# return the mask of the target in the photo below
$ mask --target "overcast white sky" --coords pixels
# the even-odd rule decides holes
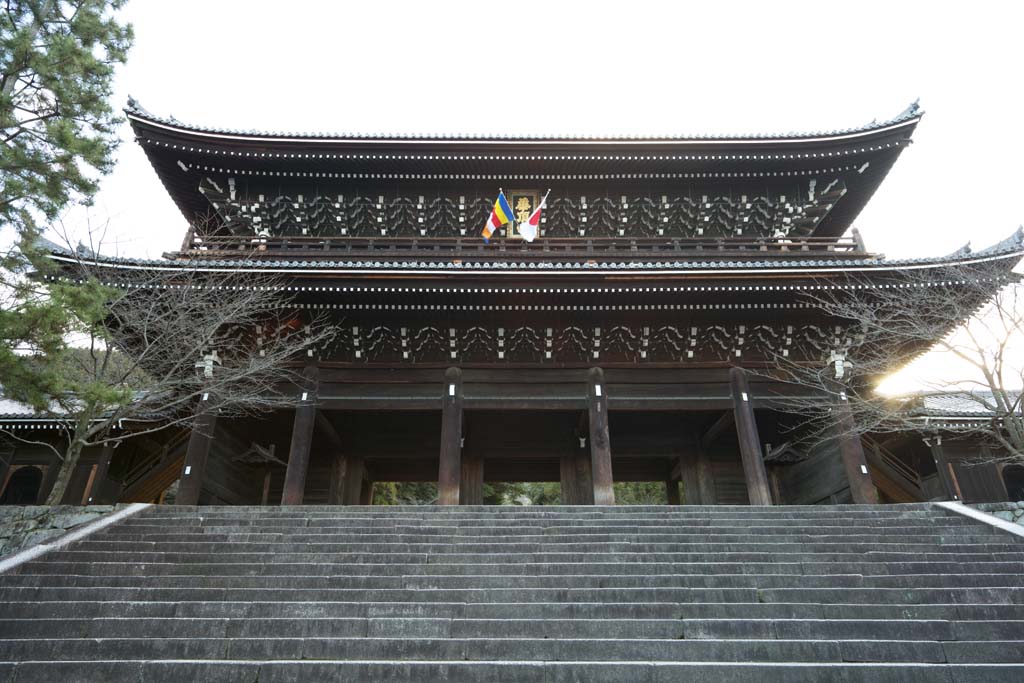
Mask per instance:
[[[1024,221],[1024,104],[1022,35],[1024,4],[1015,2],[927,3],[901,2],[640,2],[374,2],[131,0],[125,13],[138,34],[135,46],[117,81],[117,101],[122,104],[130,93],[152,112],[199,124],[270,130],[360,132],[633,134],[739,133],[832,129],[892,117],[919,96],[926,115],[909,148],[856,223],[872,249],[899,256],[947,253],[970,240],[977,249],[1003,238]],[[122,254],[157,256],[178,246],[186,226],[125,126],[117,169],[105,182],[94,213],[110,217]]]
[[[1022,87],[1024,2],[742,2],[447,2],[372,2],[132,0],[124,15],[136,26],[136,44],[117,81],[117,101],[123,104],[130,93],[153,113],[212,126],[300,131],[435,133],[656,134],[783,132],[841,128],[895,116],[917,97],[927,113],[911,145],[856,223],[871,249],[894,257],[950,253],[969,241],[978,249],[1006,237],[1024,221],[1024,91]],[[178,247],[186,226],[125,125],[117,169],[105,182],[93,214],[110,219],[118,253],[154,257]]]

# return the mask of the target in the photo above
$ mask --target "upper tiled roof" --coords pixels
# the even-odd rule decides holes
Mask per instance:
[[[527,136],[505,135],[389,134],[376,134],[341,132],[312,132],[267,131],[201,126],[182,122],[172,117],[162,117],[149,113],[135,98],[129,97],[125,111],[129,116],[191,132],[228,136],[317,140],[337,140],[370,141],[375,140],[457,142],[473,141],[552,142],[653,142],[699,142],[773,140],[801,140],[819,138],[828,138],[875,131],[919,119],[924,114],[916,100],[895,117],[850,128],[801,132],[706,135],[628,136],[571,136],[549,135]]]

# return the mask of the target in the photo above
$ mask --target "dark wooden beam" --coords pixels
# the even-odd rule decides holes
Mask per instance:
[[[463,390],[461,369],[452,367],[446,370],[442,396],[442,428],[439,465],[438,500],[439,505],[457,505],[460,501],[460,486],[462,473],[461,460],[463,412]]]
[[[731,428],[735,421],[735,415],[734,410],[730,409],[723,412],[721,416],[706,430],[700,440],[701,449],[708,450],[710,447],[725,430]]]
[[[479,453],[463,453],[461,459],[460,505],[483,505],[484,459]]]
[[[772,500],[753,408],[749,386],[745,371],[741,368],[735,367],[730,370],[730,383],[733,407],[741,458],[748,491],[750,505],[772,505]]]
[[[834,381],[828,386],[834,397],[833,407],[836,412],[839,445],[841,458],[854,503],[863,504],[879,504],[879,498],[877,490],[870,475],[860,436],[857,431],[845,390],[839,382]]]
[[[588,408],[592,485],[594,504],[601,505],[614,505],[614,494],[610,444],[608,425],[607,390],[602,369],[596,366],[588,371]]]
[[[203,393],[197,409],[197,414],[193,423],[184,461],[177,496],[175,502],[179,505],[198,505],[204,475],[217,421],[216,409],[209,394]]]
[[[317,409],[318,366],[310,364],[303,370],[302,394],[296,407],[282,498],[282,505],[301,505],[303,500]]]

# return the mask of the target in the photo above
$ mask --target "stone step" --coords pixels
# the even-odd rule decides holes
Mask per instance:
[[[952,683],[964,681],[1014,681],[1024,676],[1024,664],[849,663],[699,662],[669,662],[661,660],[638,662],[597,662],[588,660],[511,662],[505,660],[457,661],[367,661],[347,660],[265,661],[176,659],[172,660],[125,660],[0,663],[0,682],[5,676],[20,683],[50,683],[57,681],[120,683],[165,683],[189,680],[217,683],[229,681],[258,681],[262,683],[292,683],[315,680],[327,683],[359,681],[415,681],[419,683],[479,683],[499,680],[526,683],[568,683],[572,681],[650,683],[677,683],[682,680],[699,680],[705,683],[734,683],[756,679],[759,683],[819,683],[823,681],[898,681],[904,683]]]
[[[240,529],[279,528],[285,530],[302,528],[357,532],[366,529],[383,530],[401,528],[429,530],[434,529],[538,529],[555,528],[604,529],[679,530],[706,530],[744,528],[758,528],[767,531],[820,526],[840,530],[850,530],[886,527],[905,529],[956,528],[972,526],[970,520],[962,517],[922,517],[816,518],[757,518],[753,519],[704,517],[614,518],[521,518],[466,519],[437,517],[431,519],[415,518],[257,518],[199,517],[184,519],[136,516],[124,521],[125,528],[143,528],[164,529],[174,527],[196,530],[210,527]]]
[[[45,619],[0,619],[0,640],[59,638],[273,638],[286,634],[293,638],[319,637],[380,638],[493,638],[497,639],[538,638],[660,639],[715,640],[731,639],[836,640],[909,640],[913,641],[1004,640],[1021,637],[1023,621],[867,620],[827,619],[823,620],[779,619],[510,619],[380,618],[150,618]]]
[[[925,553],[932,552],[956,553],[1001,552],[1021,552],[1021,547],[1014,544],[950,543],[834,543],[810,542],[806,543],[675,543],[656,544],[638,543],[565,543],[554,546],[537,543],[508,543],[500,545],[501,555],[515,554],[522,557],[542,555],[628,555],[635,554],[654,559],[664,555],[701,553],[710,556],[726,553],[833,553],[843,551],[854,553],[895,552]],[[375,555],[400,557],[404,555],[467,556],[492,555],[495,549],[494,544],[402,543],[354,543],[350,544],[332,544],[330,548],[313,552],[270,553],[237,546],[202,552],[147,550],[129,550],[117,551],[93,550],[87,545],[81,549],[56,551],[47,555],[47,561],[124,561],[154,563],[169,562],[209,563],[214,562],[262,562],[279,558],[295,562],[338,561],[351,555]]]
[[[0,683],[51,680],[210,681],[390,680],[399,681],[673,681],[694,678],[704,681],[1010,681],[1024,674],[1024,544],[1007,533],[924,503],[910,506],[758,507],[387,508],[353,507],[153,508],[60,551],[52,551],[0,578],[0,662]]]
[[[917,588],[676,588],[602,588],[568,589],[564,588],[506,589],[306,589],[281,586],[270,588],[208,588],[198,579],[192,588],[132,587],[73,587],[43,588],[12,586],[0,586],[0,602],[38,599],[80,601],[103,599],[127,601],[150,600],[166,601],[201,600],[224,601],[252,600],[395,602],[625,602],[637,600],[647,602],[806,602],[828,604],[864,603],[869,604],[937,604],[962,603],[1024,604],[1024,589],[1015,587]]]
[[[345,534],[308,542],[293,542],[286,537],[277,542],[236,541],[232,540],[212,541],[206,539],[183,542],[165,540],[131,541],[107,537],[90,538],[75,546],[79,549],[108,552],[158,550],[165,552],[215,552],[222,549],[235,550],[244,545],[248,552],[308,552],[329,551],[361,543],[409,544],[416,543],[439,543],[439,537],[407,534],[382,535],[362,534],[357,535]],[[587,536],[585,543],[592,545],[629,543],[634,544],[689,544],[727,541],[731,543],[763,543],[765,537],[756,535],[676,534],[609,534]],[[877,534],[849,534],[843,537],[851,543],[956,543],[977,544],[1003,540],[967,530],[950,533],[918,534],[899,537],[899,541],[879,539]],[[460,547],[485,544],[493,548],[496,544],[513,543],[534,543],[556,548],[584,543],[579,536],[523,534],[518,536],[456,536],[447,538],[447,543]],[[773,541],[784,543],[812,543],[835,538],[829,535],[790,534],[773,536]]]
[[[462,517],[508,517],[531,516],[547,517],[666,516],[781,516],[808,515],[820,518],[834,516],[946,516],[947,511],[931,503],[865,505],[861,504],[761,506],[739,505],[694,505],[676,506],[654,505],[596,505],[524,506],[462,505],[455,507],[443,507],[427,505],[361,506],[309,505],[285,507],[275,505],[265,506],[186,506],[164,505],[143,512],[146,517],[232,516],[329,517],[368,516],[400,517],[404,516],[427,517],[439,516]]]
[[[83,542],[86,548],[97,542],[112,542],[138,544],[166,543],[203,544],[215,543],[250,544],[255,547],[276,546],[281,543],[319,545],[329,545],[341,543],[365,543],[404,542],[406,535],[368,534],[358,537],[300,533],[282,534],[233,534],[223,533],[195,534],[170,532],[164,533],[130,535],[126,534],[112,535],[97,534],[93,539]],[[950,533],[925,537],[916,542],[917,535],[904,537],[897,536],[880,538],[877,534],[868,543],[890,549],[906,544],[923,545],[984,545],[991,543],[1007,545],[1008,538],[1004,535],[990,538],[973,534]],[[696,537],[689,539],[691,546],[702,546],[711,543],[741,545],[756,543],[763,545],[805,543],[801,537],[782,537],[775,539],[770,536],[760,535],[753,541],[743,541],[743,536],[715,535],[704,538]],[[566,543],[584,543],[592,545],[619,539],[591,538],[585,535],[560,535],[546,546],[556,550]],[[457,540],[457,535],[438,534],[433,536],[421,536],[413,538],[410,542],[423,543],[471,543],[479,539],[475,537],[465,540]],[[809,541],[820,543],[836,543],[841,536],[821,536]],[[499,540],[489,544],[490,548],[501,548],[504,542]],[[531,539],[522,540],[518,539],[509,542],[526,542]],[[626,537],[627,541],[633,542],[636,537]],[[652,539],[657,543],[663,539]],[[676,539],[664,539],[671,542]]]
[[[6,640],[0,644],[0,661],[148,659],[325,660],[465,660],[546,661],[573,660],[598,661],[747,662],[898,662],[945,663],[957,649],[946,650],[947,643],[928,641],[894,641],[762,640],[560,639],[544,638],[492,639],[480,637],[460,639],[430,638],[277,638],[71,638]],[[1022,662],[1021,653],[1012,649],[989,650],[985,662]]]
[[[926,561],[871,562],[863,561],[825,562],[815,561],[793,562],[723,562],[713,561],[677,562],[645,562],[641,557],[628,562],[592,562],[582,566],[589,573],[607,575],[715,574],[713,573],[764,575],[783,574],[804,575],[858,574],[866,576],[896,576],[906,574],[948,574],[965,573],[968,568],[972,574],[1019,574],[1021,566],[1019,562],[972,562],[966,565],[961,561],[930,562]],[[421,560],[414,563],[366,563],[338,565],[334,576],[409,576],[432,575],[493,576],[548,576],[577,574],[581,572],[581,564],[576,562],[469,563],[450,564],[435,558],[429,564]],[[0,574],[0,585],[23,585],[17,577],[31,574],[34,564],[24,566],[19,573]],[[49,573],[44,576],[54,577],[87,575],[82,573],[65,575]]]
[[[891,588],[962,587],[1024,587],[1024,576],[1016,573],[996,574],[914,574],[891,576],[864,576],[860,574],[656,574],[623,574],[487,575],[444,574],[379,576],[375,575],[348,576],[335,574],[324,576],[281,575],[275,576],[221,575],[203,574],[202,585],[208,588],[269,588],[284,586],[292,589],[339,588],[383,589],[412,588],[491,588],[686,587],[725,588],[744,587],[767,588],[802,587],[887,587]],[[148,576],[141,570],[135,575],[88,576],[60,574],[15,574],[0,578],[0,585],[47,587],[75,586],[187,588],[196,584],[195,575],[172,575]]]
[[[177,532],[195,534],[210,533],[213,528],[228,533],[293,533],[304,531],[310,534],[327,532],[340,536],[390,535],[403,534],[420,537],[444,534],[455,536],[484,536],[499,538],[515,538],[528,535],[553,536],[572,533],[577,530],[590,536],[605,534],[611,536],[634,535],[709,535],[724,534],[744,536],[757,535],[795,535],[826,536],[836,532],[866,535],[874,532],[879,526],[865,526],[855,521],[842,525],[828,523],[824,528],[812,520],[783,524],[769,522],[747,525],[742,520],[699,524],[599,524],[591,522],[573,525],[553,521],[545,524],[526,522],[480,525],[420,524],[392,522],[388,524],[331,526],[319,524],[280,525],[276,524],[252,524],[238,525],[209,521],[204,524],[173,523],[155,524],[139,520],[132,525],[116,526],[104,530],[103,535]],[[943,533],[968,533],[990,538],[1003,533],[993,528],[961,523],[957,521],[910,524],[903,520],[895,520],[890,524],[880,525],[895,534],[928,535]]]
[[[526,618],[573,618],[704,619],[727,618],[770,619],[881,619],[1024,621],[1024,604],[843,604],[738,602],[734,603],[579,602],[489,603],[445,602],[372,602],[192,601],[169,602],[155,601],[56,601],[35,600],[24,602],[10,601],[5,604],[5,617],[12,619],[48,618],[55,619],[73,615],[78,618],[114,617],[255,618],[423,617],[493,619]]]
[[[401,564],[495,565],[504,563],[593,565],[598,564],[638,564],[645,558],[664,564],[717,563],[829,563],[837,565],[875,559],[884,562],[904,562],[916,560],[920,562],[1024,562],[1024,552],[1004,553],[897,553],[873,551],[864,553],[820,553],[816,554],[756,553],[729,553],[709,554],[661,553],[648,555],[625,553],[572,554],[568,553],[536,553],[525,555],[444,553],[440,554],[396,553],[393,560]],[[287,557],[263,564],[252,562],[232,562],[230,557],[208,562],[154,562],[144,563],[131,559],[112,562],[66,562],[44,559],[23,564],[18,569],[19,573],[80,574],[129,574],[178,575],[215,573],[222,575],[325,575],[343,574],[352,565],[373,565],[380,562],[382,556],[370,553],[320,555],[317,561],[287,562]]]

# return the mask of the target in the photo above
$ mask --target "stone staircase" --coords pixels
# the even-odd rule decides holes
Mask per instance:
[[[40,681],[418,681],[758,681],[1024,681],[1024,544],[1010,534],[928,504],[884,506],[784,507],[457,507],[150,508],[61,551],[51,552],[0,577],[0,683]]]

